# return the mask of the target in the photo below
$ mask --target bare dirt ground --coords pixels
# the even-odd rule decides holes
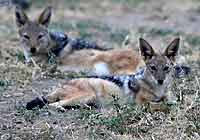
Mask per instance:
[[[53,15],[50,30],[66,31],[70,36],[82,36],[90,40],[95,41],[104,46],[113,47],[122,47],[122,43],[127,35],[129,35],[133,47],[137,49],[137,37],[142,36],[150,42],[153,46],[161,49],[167,45],[175,36],[181,36],[182,40],[180,50],[181,62],[192,67],[192,74],[186,78],[176,80],[171,90],[178,100],[178,104],[171,106],[169,112],[152,112],[145,108],[122,103],[116,100],[111,103],[112,109],[104,113],[100,112],[96,109],[70,109],[63,113],[49,107],[32,111],[28,111],[23,107],[26,102],[39,95],[46,95],[63,82],[74,76],[73,74],[64,74],[57,72],[53,73],[49,73],[44,69],[42,70],[43,76],[35,80],[31,77],[34,71],[34,66],[28,66],[23,63],[23,56],[18,41],[17,29],[14,20],[14,9],[9,9],[2,6],[0,10],[0,139],[5,140],[37,139],[45,140],[54,139],[58,140],[71,139],[114,139],[124,140],[133,139],[156,140],[160,139],[165,140],[169,139],[180,140],[200,139],[200,91],[200,71],[200,30],[199,26],[200,22],[200,2],[196,0],[122,0],[71,0],[43,1],[35,0],[32,5],[31,9],[27,12],[31,18],[35,17],[42,9],[48,5],[53,5]]]

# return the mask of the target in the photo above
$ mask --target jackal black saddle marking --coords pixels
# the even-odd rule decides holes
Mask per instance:
[[[65,33],[61,32],[50,32],[50,36],[52,40],[56,42],[56,47],[51,50],[51,52],[57,56],[58,56],[61,51],[69,44],[71,46],[72,52],[73,50],[90,49],[94,49],[104,51],[111,49],[109,48],[110,49],[104,48],[103,48],[99,46],[94,42],[90,42],[86,40],[83,38],[69,38]]]

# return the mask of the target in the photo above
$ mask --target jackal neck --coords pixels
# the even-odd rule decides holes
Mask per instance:
[[[50,37],[53,45],[51,49],[51,51],[54,55],[59,56],[60,52],[64,49],[69,42],[69,39],[67,35],[61,32],[49,32]]]

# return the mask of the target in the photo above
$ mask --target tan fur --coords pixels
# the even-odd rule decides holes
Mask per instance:
[[[88,71],[92,73],[95,73],[95,65],[99,63],[105,63],[108,67],[109,74],[132,74],[136,69],[140,61],[138,54],[132,49],[130,48],[126,48],[128,49],[116,49],[107,51],[87,50],[75,51],[74,53],[67,55],[64,56],[61,60],[61,66],[58,68],[62,71],[72,70],[77,71]],[[99,74],[100,76],[100,72],[95,74]]]
[[[49,101],[51,106],[61,107],[69,105],[80,104],[82,105],[90,103],[95,103],[100,101],[101,102],[102,97],[104,101],[112,98],[112,95],[116,95],[121,96],[122,94],[123,96],[122,91],[118,86],[111,82],[105,80],[92,78],[90,79],[80,79],[72,80],[68,82],[62,87],[55,90],[54,92],[47,96],[48,101]]]

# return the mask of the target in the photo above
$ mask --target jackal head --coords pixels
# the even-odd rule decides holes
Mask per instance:
[[[24,55],[28,55],[35,54],[41,52],[46,52],[48,49],[50,38],[47,28],[50,22],[51,14],[51,7],[47,7],[40,15],[36,20],[30,20],[26,14],[22,9],[18,8],[17,7],[15,13],[17,28],[18,26],[18,31],[20,38],[20,42],[23,47],[26,54]]]
[[[170,81],[168,79],[171,77],[174,72],[174,64],[176,59],[175,57],[177,56],[179,47],[180,38],[177,38],[172,41],[168,46],[163,53],[158,53],[154,51],[154,50],[148,42],[141,38],[139,39],[141,54],[146,65],[146,69],[148,72],[148,77],[150,77],[152,84],[155,80],[155,84],[158,85],[162,85],[165,83],[166,85],[166,81]]]

